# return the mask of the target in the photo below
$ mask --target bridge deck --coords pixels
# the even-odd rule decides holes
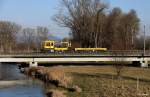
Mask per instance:
[[[0,54],[0,62],[12,62],[19,63],[24,62],[29,63],[33,62],[42,63],[65,63],[82,62],[88,63],[89,62],[101,62],[116,61],[114,62],[121,61],[129,62],[138,61],[140,62],[145,61],[150,61],[150,52],[147,52],[143,57],[143,52],[141,51],[132,51],[134,52],[129,51],[121,52],[116,51],[110,52],[111,51],[107,52],[89,52],[85,52],[67,53],[18,53],[4,54]]]

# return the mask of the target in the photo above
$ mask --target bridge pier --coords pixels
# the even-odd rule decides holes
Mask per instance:
[[[140,60],[141,67],[146,68],[148,67],[148,61],[144,60],[142,60],[141,62]]]
[[[29,67],[37,67],[38,66],[38,62],[29,62]]]

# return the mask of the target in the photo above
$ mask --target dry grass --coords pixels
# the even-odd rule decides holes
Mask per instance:
[[[67,72],[71,73],[69,72],[74,73],[86,73],[90,74],[97,73],[104,73],[111,74],[109,73],[114,74],[113,69],[111,66],[64,66],[62,67],[65,72]]]
[[[57,90],[50,90],[46,93],[48,97],[66,97],[64,94],[64,92]]]
[[[57,67],[52,67],[42,68],[38,68],[37,71],[38,72],[44,75],[47,75],[47,79],[50,80],[54,80],[59,82],[59,85],[61,85],[65,87],[69,87],[67,86],[70,82],[77,87],[72,87],[78,92],[69,92],[65,93],[67,96],[68,97],[150,97],[150,74],[150,69],[145,68],[125,67],[125,71],[123,73],[123,78],[119,80],[115,79],[116,71],[115,73],[114,67],[110,66],[59,66]],[[138,90],[137,88],[137,83],[136,78],[144,79],[145,80],[140,81]],[[68,73],[72,75],[71,78],[68,75]],[[32,68],[31,70],[35,71],[36,70]],[[145,96],[145,94],[149,94],[149,95],[147,95]],[[31,72],[30,69],[29,72]],[[57,96],[60,97],[62,96]]]
[[[72,80],[70,76],[66,74],[60,66],[56,66],[58,67],[52,67],[48,68],[44,67],[34,67],[28,68],[25,70],[25,74],[26,74],[33,77],[37,74],[41,74],[40,75],[45,77],[44,80],[45,78],[46,82],[52,82],[57,85],[59,86],[66,87],[67,89],[69,82],[70,84]]]
[[[77,92],[82,92],[82,90],[79,86],[75,85],[74,84],[73,89]]]
[[[36,71],[37,71],[37,68],[36,67],[32,67],[30,68],[25,68],[25,74],[29,76],[34,76]]]
[[[115,71],[113,66],[63,66],[65,67],[60,67],[65,71],[63,72],[72,73],[73,80],[73,84],[77,85],[78,86],[82,89],[82,92],[69,92],[67,93],[68,97],[150,97],[150,73],[150,69],[146,68],[127,67],[125,67],[123,74],[123,79],[119,80],[115,79],[116,72]],[[140,78],[140,79],[144,80],[144,81],[140,81],[139,85],[139,89],[137,89],[137,83],[136,78]],[[149,95],[147,95],[148,93]],[[145,81],[146,80],[146,83]]]
[[[69,92],[67,93],[68,97],[150,97],[150,87],[150,83],[144,82],[140,82],[139,84],[139,88],[137,91],[137,84],[136,80],[128,79],[117,80],[117,79],[105,76],[98,75],[80,74],[76,74],[74,73],[73,75],[74,79],[73,84],[75,84],[82,88],[82,92],[79,93],[75,92]],[[144,94],[149,94],[148,96],[140,96]]]
[[[79,73],[94,74],[101,74],[116,75],[116,74],[115,70],[113,66],[67,66],[65,67],[66,66],[62,67],[65,72],[74,73]],[[138,78],[136,77],[148,80],[150,80],[150,69],[148,68],[143,68],[129,67],[125,67],[123,74],[123,76],[127,77],[136,78],[134,79]]]
[[[66,87],[67,88],[69,83],[71,83],[71,79],[72,80],[70,76],[69,76],[63,71],[62,67],[61,67],[57,66],[59,67],[54,67],[48,68],[46,73],[48,76],[47,75],[48,79],[48,80],[52,81],[50,80],[54,81],[58,81],[58,85],[61,86]]]

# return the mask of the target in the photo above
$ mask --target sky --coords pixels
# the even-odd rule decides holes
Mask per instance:
[[[57,12],[60,5],[59,2],[61,0],[0,0],[0,20],[2,20],[11,21],[21,25],[24,27],[29,27],[44,26],[48,27],[51,33],[60,38],[68,36],[68,34],[69,30],[65,28],[59,27],[52,19]],[[142,25],[146,25],[147,30],[148,31],[146,32],[150,34],[150,16],[149,12],[148,12],[150,8],[149,3],[150,5],[150,0],[102,0],[108,2],[110,7],[111,8],[115,7],[119,7],[125,12],[127,12],[132,9],[136,10],[139,17]]]

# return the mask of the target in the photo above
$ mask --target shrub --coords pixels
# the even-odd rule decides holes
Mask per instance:
[[[49,97],[66,97],[62,91],[56,90],[50,90],[45,94]]]
[[[34,76],[37,70],[37,68],[36,67],[33,67],[29,68],[25,68],[25,74],[29,76]]]
[[[71,81],[71,77],[70,77],[67,75],[66,74],[61,67],[53,67],[48,69],[46,75],[47,73],[47,77],[49,81],[54,82],[57,84],[58,84],[58,86],[68,87],[68,85]]]

